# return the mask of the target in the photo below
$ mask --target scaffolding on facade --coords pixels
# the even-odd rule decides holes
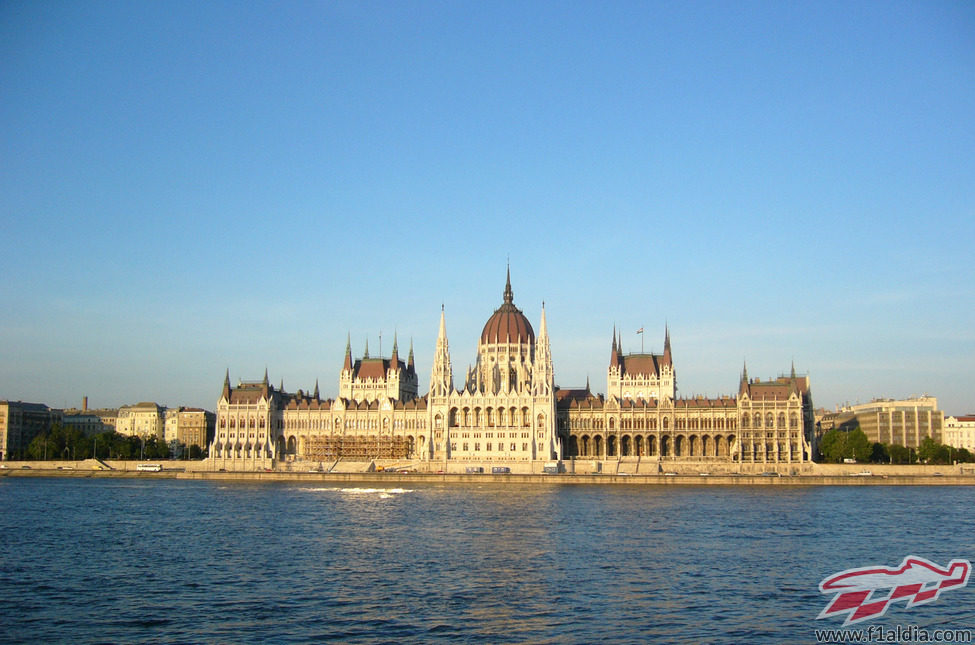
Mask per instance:
[[[318,437],[308,440],[305,458],[315,461],[328,461],[341,458],[356,461],[362,461],[374,459],[403,459],[408,458],[412,449],[409,441],[405,437],[391,436],[361,436],[329,435],[322,437]]]

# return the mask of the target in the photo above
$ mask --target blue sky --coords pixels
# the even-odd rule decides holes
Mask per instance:
[[[670,326],[680,394],[734,394],[744,360],[751,376],[770,377],[795,368],[810,375],[816,406],[929,393],[952,415],[975,411],[975,5],[965,2],[619,2],[41,3],[0,3],[0,302],[0,397],[69,405],[115,406],[144,400],[214,408],[226,368],[233,380],[269,377],[291,390],[320,384],[324,395],[335,396],[347,333],[358,355],[365,344],[388,355],[395,332],[403,354],[412,342],[425,392],[443,303],[456,381],[474,358],[481,326],[500,303],[509,257],[515,300],[536,326],[545,300],[558,384],[603,390],[613,327],[621,329],[625,351],[640,351],[639,327],[646,328],[645,350],[661,351],[665,324]]]

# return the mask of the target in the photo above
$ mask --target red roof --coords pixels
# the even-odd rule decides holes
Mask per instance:
[[[362,379],[368,379],[381,380],[385,378],[389,365],[388,359],[377,358],[373,359],[363,359],[356,361],[354,373],[357,378]]]
[[[649,376],[650,375],[659,375],[659,367],[658,356],[651,354],[631,354],[621,358],[623,373]]]
[[[518,342],[527,343],[534,343],[535,337],[531,324],[521,311],[513,303],[513,293],[511,288],[509,275],[504,293],[504,302],[487,321],[482,331],[481,344],[514,343]]]

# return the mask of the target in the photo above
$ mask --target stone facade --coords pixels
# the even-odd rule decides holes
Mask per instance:
[[[476,463],[546,461],[560,458],[561,446],[555,424],[555,396],[554,373],[545,312],[543,303],[538,338],[527,318],[514,304],[509,275],[503,295],[503,303],[486,322],[479,341],[476,363],[468,372],[462,389],[454,390],[444,317],[442,312],[429,396],[432,438],[425,457],[439,461],[461,460]]]
[[[38,435],[50,431],[53,424],[62,422],[62,416],[59,410],[52,409],[43,404],[22,402],[0,401],[0,460],[21,459],[25,458],[25,451],[32,440]]]
[[[122,435],[146,437],[154,436],[160,439],[164,439],[165,423],[165,408],[151,402],[143,402],[130,406],[123,406],[119,408],[116,422],[115,431]]]
[[[179,442],[186,446],[195,445],[202,449],[206,448],[213,437],[215,424],[215,417],[214,413],[198,408],[179,407],[167,409],[165,413],[165,421],[164,438],[167,443],[175,441]]]
[[[317,383],[313,393],[289,393],[269,385],[268,378],[231,387],[228,370],[216,413],[216,433],[210,449],[210,467],[238,470],[269,468],[285,462],[316,468],[329,469],[342,460],[413,460],[480,467],[509,464],[521,470],[565,458],[641,458],[724,461],[730,463],[801,463],[810,461],[814,445],[812,406],[808,377],[792,375],[768,382],[752,381],[743,372],[737,396],[678,398],[669,331],[665,330],[664,353],[623,355],[614,330],[606,397],[585,390],[559,389],[555,384],[553,361],[543,302],[537,334],[526,316],[515,305],[509,272],[500,305],[486,321],[479,340],[475,364],[468,370],[461,388],[455,388],[443,308],[427,394],[419,397],[412,346],[407,361],[400,360],[396,341],[390,358],[368,356],[368,347],[361,358],[353,361],[350,337],[339,377],[339,396],[334,400],[322,400]]]
[[[63,424],[67,427],[75,428],[83,433],[87,436],[93,436],[101,433],[105,431],[105,427],[102,422],[102,418],[96,414],[92,413],[70,413],[65,409],[63,417]]]
[[[943,436],[944,436],[943,443],[954,448],[964,448],[975,453],[975,415],[968,415],[966,416],[949,416],[944,419]]]
[[[589,389],[557,391],[560,434],[567,436],[565,457],[596,459],[649,458],[662,462],[697,461],[718,461],[761,464],[799,464],[811,461],[814,443],[814,418],[808,377],[792,374],[769,381],[750,380],[745,369],[741,376],[738,396],[676,398],[676,378],[668,329],[665,333],[664,354],[620,354],[615,331],[607,379],[608,397],[592,394]]]

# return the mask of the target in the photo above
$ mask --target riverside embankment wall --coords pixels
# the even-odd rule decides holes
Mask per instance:
[[[495,484],[502,485],[523,484],[546,485],[606,485],[711,486],[734,485],[769,486],[825,486],[917,485],[930,486],[959,485],[975,486],[975,474],[934,474],[938,472],[882,473],[873,468],[871,475],[841,474],[805,474],[796,476],[744,475],[657,474],[651,475],[605,474],[509,474],[503,475],[483,474],[367,472],[334,473],[265,471],[257,472],[239,472],[213,471],[176,466],[184,462],[162,462],[167,468],[161,472],[140,472],[135,469],[136,462],[126,462],[131,468],[104,469],[89,459],[85,462],[6,462],[0,472],[0,477],[41,477],[170,479],[236,482],[300,482],[320,484],[351,484],[402,487],[417,483]],[[853,473],[865,470],[861,464]],[[895,469],[919,468],[902,466]]]

